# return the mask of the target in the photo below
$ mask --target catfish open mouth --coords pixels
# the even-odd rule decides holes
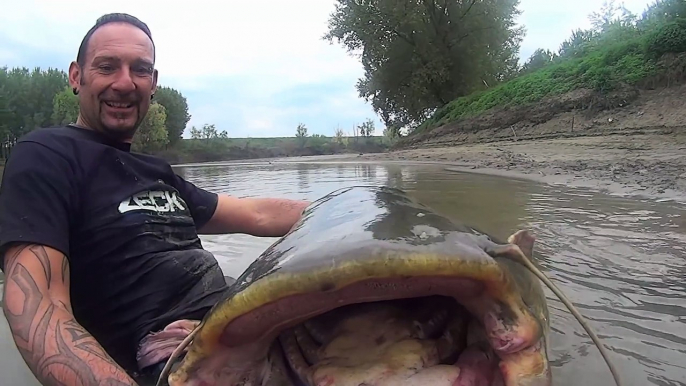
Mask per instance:
[[[349,386],[416,385],[457,386],[519,384],[522,378],[530,379],[530,385],[550,385],[550,374],[545,350],[544,325],[532,315],[489,295],[488,283],[457,277],[426,276],[418,277],[369,279],[338,289],[292,296],[263,306],[236,318],[223,329],[213,356],[194,368],[192,379],[186,379],[184,385],[332,385]]]
[[[449,386],[502,385],[506,376],[513,380],[523,374],[543,385],[550,385],[550,379],[541,326],[531,318],[528,325],[515,326],[517,317],[505,307],[501,307],[483,297],[483,286],[474,281],[436,277],[426,277],[417,279],[375,280],[357,284],[343,291],[342,296],[352,296],[371,287],[395,289],[406,286],[405,298],[347,305],[306,320],[284,330],[279,334],[278,343],[270,353],[270,360],[287,370],[274,370],[265,384],[284,385],[338,385],[343,386],[422,385]],[[410,296],[431,293],[451,293],[452,296],[431,295],[414,298]],[[380,291],[374,297],[369,293],[365,300],[391,296]],[[481,303],[488,304],[500,313],[488,311]]]
[[[329,386],[443,385],[448,386],[548,386],[553,383],[547,355],[549,316],[541,281],[567,306],[598,346],[619,386],[618,377],[602,345],[568,299],[531,262],[534,238],[524,230],[509,236],[507,243],[494,242],[491,238],[450,222],[393,190],[361,187],[328,196],[304,216],[304,221],[262,254],[233,285],[226,299],[218,303],[176,350],[162,372],[158,385],[167,380],[170,386],[306,385]],[[353,224],[345,238],[338,237],[329,224]],[[187,348],[187,352],[179,365],[172,369],[171,363]],[[343,209],[354,215],[341,221]],[[370,229],[383,237],[370,237]],[[384,208],[386,216],[380,215],[378,208]]]
[[[488,344],[483,328],[451,297],[423,297],[419,298],[357,304],[340,308],[302,323],[280,334],[280,347],[271,353],[279,360],[281,353],[278,349],[285,353],[286,370],[275,374],[283,380],[275,379],[274,384],[334,385],[487,385],[502,384],[497,358]]]
[[[380,258],[366,260],[377,263],[352,265],[309,280],[293,280],[289,288],[285,279],[282,287],[275,278],[270,283],[272,287],[234,300],[263,303],[259,307],[238,315],[219,329],[207,328],[197,349],[212,352],[189,368],[182,369],[178,385],[365,385],[369,386],[430,384],[438,386],[507,385],[551,385],[550,374],[546,353],[547,315],[542,292],[516,288],[515,279],[496,262],[471,264],[457,260],[443,260],[423,255],[385,261]],[[261,302],[257,298],[270,297],[279,292],[283,293],[277,301]],[[297,284],[310,283],[299,289]]]

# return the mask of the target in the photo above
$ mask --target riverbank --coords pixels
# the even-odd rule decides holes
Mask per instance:
[[[629,136],[618,135],[518,141],[514,142],[495,142],[483,144],[469,144],[447,147],[407,150],[376,154],[365,154],[355,158],[361,161],[413,161],[442,163],[450,170],[493,174],[508,177],[524,178],[546,183],[589,188],[615,194],[644,196],[648,198],[669,199],[686,202],[686,135],[662,134],[638,134]]]
[[[669,199],[686,202],[686,85],[639,91],[628,104],[590,114],[580,110],[562,111],[535,122],[528,118],[506,126],[494,124],[491,128],[468,132],[457,127],[438,129],[431,135],[422,135],[420,140],[408,141],[406,148],[384,153],[359,155],[354,158],[359,161],[438,162],[453,170],[494,174],[529,179],[547,183],[590,188],[616,194],[641,196],[650,198]],[[477,118],[482,121],[494,120],[486,114]]]

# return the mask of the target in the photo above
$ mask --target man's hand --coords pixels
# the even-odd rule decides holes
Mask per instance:
[[[72,312],[69,293],[69,266],[67,258],[61,253],[51,248],[39,245],[20,245],[8,250],[5,257],[6,282],[4,296],[4,312],[9,324],[15,342],[22,356],[37,379],[45,386],[75,386],[88,385],[129,386],[137,384],[128,375],[104,350],[90,334],[76,321]]]
[[[217,207],[214,214],[207,224],[200,229],[198,233],[207,234],[236,233],[244,233],[256,236],[271,237],[279,237],[285,235],[301,217],[303,211],[311,203],[306,201],[270,198],[239,198],[226,195],[219,195]]]

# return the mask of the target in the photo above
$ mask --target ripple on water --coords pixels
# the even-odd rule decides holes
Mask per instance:
[[[241,196],[276,196],[314,200],[334,190],[351,185],[384,185],[404,189],[419,200],[451,218],[464,221],[498,237],[505,238],[518,228],[529,228],[537,236],[536,258],[547,273],[577,306],[607,347],[627,386],[665,385],[686,386],[686,268],[686,208],[676,204],[612,197],[579,189],[544,186],[524,181],[443,171],[441,167],[342,163],[321,164],[298,162],[270,163],[266,161],[177,168],[178,172],[196,185],[215,191]],[[612,379],[597,349],[576,320],[551,292],[545,288],[551,315],[550,357],[557,386],[590,385],[613,385]],[[214,253],[226,274],[237,276],[276,239],[236,235],[202,236],[203,245]],[[18,360],[0,364],[0,372],[6,373],[23,362]]]
[[[552,188],[519,181],[467,174],[445,173],[439,169],[391,165],[315,165],[291,164],[262,170],[258,173],[243,171],[238,166],[228,173],[225,187],[215,178],[211,183],[219,190],[239,195],[303,197],[313,200],[341,187],[359,184],[392,186],[404,189],[421,201],[454,219],[463,220],[499,237],[505,237],[521,226],[531,229],[537,236],[536,256],[540,263],[583,313],[609,349],[620,370],[627,385],[665,384],[684,385],[683,352],[686,346],[682,332],[686,310],[683,302],[686,292],[683,281],[678,280],[686,270],[682,252],[686,239],[686,230],[678,224],[686,212],[683,207],[647,201],[636,201],[606,196],[577,189]],[[551,333],[551,359],[556,377],[556,385],[610,385],[612,379],[592,341],[566,308],[546,289],[553,322]],[[269,242],[253,238],[215,236],[208,245],[222,257],[222,266],[239,273]],[[193,177],[202,185],[206,179],[199,173]]]

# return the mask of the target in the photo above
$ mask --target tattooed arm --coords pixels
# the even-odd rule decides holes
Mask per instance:
[[[7,251],[5,258],[6,282],[4,296],[4,311],[10,326],[14,341],[27,364],[42,385],[49,386],[103,385],[112,386],[130,386],[136,384],[123,369],[119,367],[97,342],[75,319],[71,309],[69,293],[69,267],[67,259],[63,254],[51,248],[35,244],[15,246]]]
[[[303,211],[311,203],[307,201],[273,198],[239,198],[221,194],[218,198],[217,206],[213,215],[205,226],[200,229],[200,233],[208,234],[215,233],[244,233],[256,236],[279,237],[287,233],[301,217]]]

